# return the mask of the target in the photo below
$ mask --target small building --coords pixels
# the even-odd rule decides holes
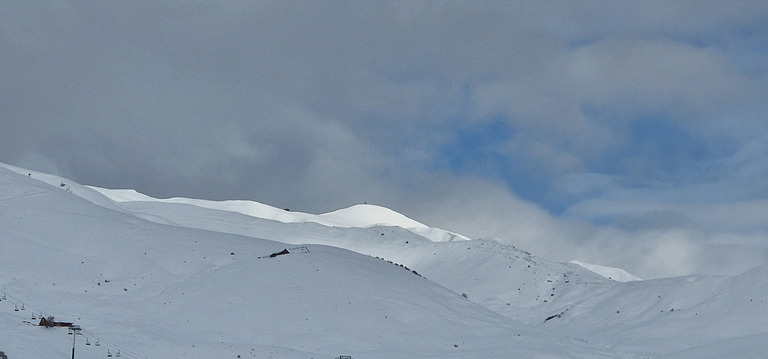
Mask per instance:
[[[48,318],[42,317],[39,322],[38,326],[53,327],[66,327],[68,328],[73,327],[73,323],[67,322],[60,322],[53,320],[53,316]]]

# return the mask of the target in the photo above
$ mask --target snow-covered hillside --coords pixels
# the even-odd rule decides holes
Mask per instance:
[[[586,263],[576,260],[571,260],[570,263],[576,264],[604,277],[613,280],[621,282],[638,281],[642,279],[620,268],[618,268],[603,266]]]
[[[48,184],[30,176],[0,168],[0,234],[3,250],[0,254],[0,286],[7,299],[0,302],[0,322],[4,334],[0,339],[0,348],[9,358],[64,357],[70,352],[71,338],[64,329],[33,326],[32,316],[51,316],[81,325],[83,334],[78,343],[78,358],[102,358],[119,350],[123,357],[296,358],[330,358],[342,355],[364,358],[415,357],[421,358],[518,357],[567,357],[580,356],[615,357],[613,351],[547,332],[497,314],[403,268],[383,260],[334,247],[317,245],[295,246],[274,241],[150,222],[120,210],[108,209],[76,195],[81,192],[93,195],[71,182]],[[270,257],[288,247],[289,254]]]
[[[642,281],[616,268],[550,262],[492,239],[474,239],[430,227],[387,208],[364,204],[321,215],[293,212],[250,201],[207,201],[181,198],[157,199],[129,190],[111,190],[82,186],[67,179],[0,164],[0,299],[1,350],[10,358],[70,357],[72,340],[65,329],[34,326],[42,314],[80,325],[84,334],[77,338],[77,358],[104,358],[109,353],[131,358],[333,358],[343,354],[358,358],[648,358],[655,357],[688,358],[761,357],[768,348],[768,268],[758,268],[738,276],[697,276]]]

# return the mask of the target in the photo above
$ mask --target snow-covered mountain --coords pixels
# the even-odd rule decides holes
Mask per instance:
[[[9,358],[62,357],[71,354],[72,340],[65,329],[34,326],[42,315],[81,325],[83,335],[76,337],[77,358],[102,358],[109,354],[132,358],[331,358],[349,354],[354,358],[631,358],[661,357],[690,358],[761,357],[768,334],[768,270],[761,268],[736,276],[698,276],[642,281],[621,270],[583,264],[550,262],[492,239],[473,239],[431,227],[384,207],[364,204],[320,215],[289,211],[250,201],[207,201],[181,198],[156,199],[131,190],[112,190],[83,186],[63,178],[0,164],[0,296],[6,295],[0,302],[0,348]]]

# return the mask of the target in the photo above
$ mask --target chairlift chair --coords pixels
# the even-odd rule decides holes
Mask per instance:
[[[119,357],[121,356],[120,351],[119,349],[118,349],[115,355],[115,357]]]
[[[88,337],[87,339],[86,337],[86,340],[85,345],[90,346],[91,344]]]
[[[107,353],[107,357],[112,357],[112,354],[110,350],[108,348]]]
[[[98,340],[97,338],[94,344],[96,346],[100,346],[99,338]]]
[[[22,302],[20,310],[25,310],[24,304]]]
[[[15,304],[14,305],[14,311],[17,311],[18,313],[19,310],[18,306]]]

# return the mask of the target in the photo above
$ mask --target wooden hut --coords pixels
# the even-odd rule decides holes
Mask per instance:
[[[50,320],[44,317],[42,317],[39,322],[38,326],[53,327],[73,327],[73,323],[67,322],[61,322],[55,321],[52,317],[48,317],[51,319]]]

